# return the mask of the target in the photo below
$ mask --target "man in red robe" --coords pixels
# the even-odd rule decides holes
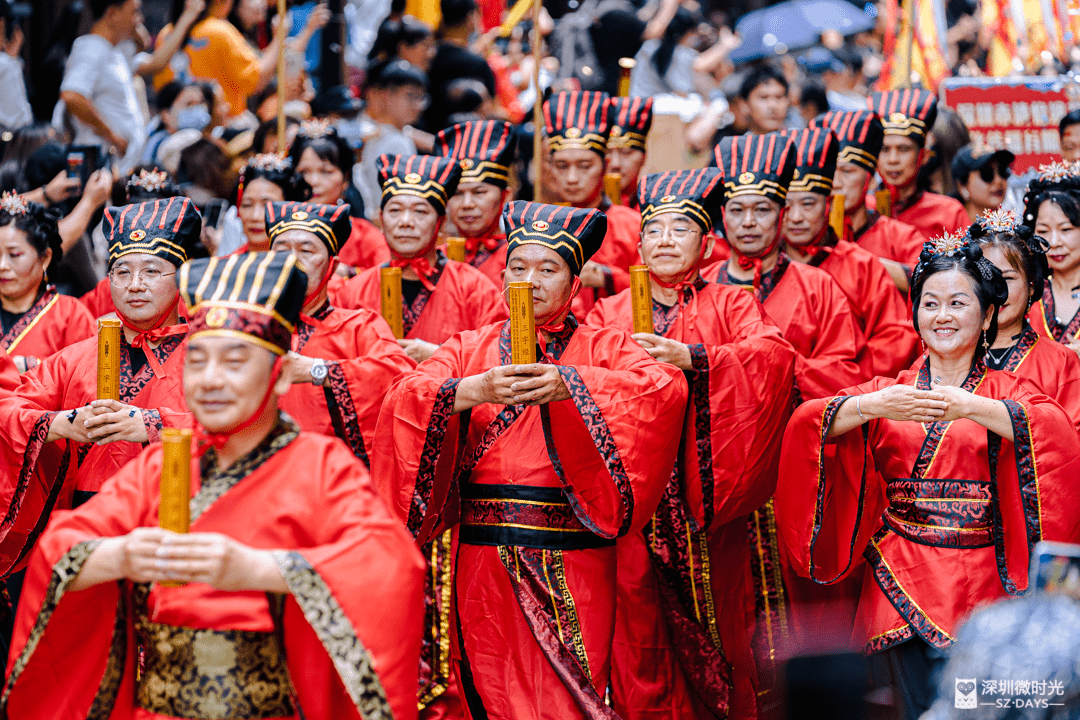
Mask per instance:
[[[787,193],[783,232],[785,252],[791,260],[821,268],[830,274],[844,292],[866,341],[861,360],[869,375],[895,376],[900,370],[908,368],[919,352],[920,343],[909,319],[910,314],[884,267],[871,253],[838,237],[829,224],[834,178],[840,144],[836,136],[827,126],[790,132],[796,155],[796,171]]]
[[[513,194],[508,185],[516,148],[516,136],[512,125],[502,119],[461,123],[440,131],[436,138],[435,153],[458,161],[462,169],[461,179],[453,196],[448,200],[446,212],[457,231],[465,240],[466,252],[465,261],[487,276],[497,288],[502,289],[502,273],[506,263],[506,238],[499,225],[503,206],[512,199]]]
[[[9,478],[0,493],[0,502],[13,510],[0,526],[0,573],[7,573],[26,558],[54,507],[67,508],[80,505],[98,491],[102,483],[139,453],[144,443],[157,441],[161,428],[189,424],[181,386],[182,348],[188,325],[179,321],[176,272],[200,236],[202,219],[189,199],[177,197],[106,209],[103,221],[110,247],[109,277],[117,316],[124,325],[119,350],[119,400],[97,399],[98,338],[91,338],[65,348],[26,373],[12,395],[0,401],[0,450]]]
[[[845,238],[877,256],[902,294],[906,295],[911,270],[917,262],[926,237],[912,226],[881,214],[867,206],[865,199],[876,171],[884,135],[884,128],[877,114],[869,110],[829,112],[811,121],[811,127],[828,127],[835,132],[840,142],[840,150],[833,180],[833,196],[842,196],[845,204]]]
[[[346,310],[333,307],[327,299],[327,284],[335,276],[336,256],[350,232],[349,205],[273,202],[266,207],[266,227],[271,249],[294,253],[302,269],[312,284],[304,301],[292,346],[292,382],[297,385],[281,400],[281,406],[304,430],[340,437],[366,466],[370,465],[368,451],[372,446],[378,413],[383,398],[395,378],[416,365],[398,344],[385,319],[368,309]]]
[[[797,151],[788,137],[772,133],[724,138],[715,150],[716,162],[725,179],[724,233],[733,253],[729,260],[714,267],[719,283],[738,286],[754,293],[797,354],[795,364],[796,404],[806,399],[831,395],[847,381],[858,382],[868,376],[859,361],[865,343],[845,294],[827,272],[809,265],[793,262],[781,250],[781,233],[788,187],[794,174]],[[787,632],[787,602],[771,500],[751,516],[750,528],[759,621],[754,645],[762,689],[761,703],[768,707],[776,704],[775,658]]]
[[[642,532],[630,534],[618,542],[619,590],[613,658],[612,705],[623,720],[706,717],[757,718],[759,684],[750,645],[757,618],[748,527],[751,515],[768,500],[774,489],[780,440],[790,410],[795,353],[752,296],[732,286],[704,282],[698,271],[703,257],[709,256],[714,218],[720,219],[723,194],[722,175],[716,168],[648,175],[641,186],[638,204],[643,216],[641,251],[651,277],[651,314],[655,334],[638,333],[632,336],[653,357],[683,370],[691,390],[683,427],[682,453],[657,512]],[[629,290],[599,302],[587,319],[589,325],[635,331],[633,302]]]
[[[500,293],[482,272],[465,263],[449,262],[436,247],[440,228],[445,219],[446,204],[457,188],[461,172],[459,163],[449,158],[432,156],[383,156],[376,161],[383,187],[381,217],[384,233],[392,255],[390,266],[402,268],[403,324],[405,338],[398,341],[412,359],[420,363],[455,333],[505,319],[505,304]],[[377,312],[381,310],[380,287],[380,266],[368,269],[345,283],[332,301],[345,308],[366,308]]]
[[[78,510],[58,515],[45,533],[29,567],[0,709],[5,717],[42,718],[99,716],[113,718],[416,718],[415,693],[422,607],[422,563],[404,528],[379,497],[365,468],[338,439],[303,431],[278,408],[278,400],[290,387],[290,339],[306,291],[306,280],[293,254],[252,253],[248,264],[215,257],[185,265],[180,285],[191,310],[191,335],[183,374],[184,392],[194,414],[202,456],[167,460],[163,446],[154,443],[104,485],[100,494]],[[191,531],[181,534],[158,527],[171,503],[187,505]],[[173,498],[176,475],[189,462],[191,491]]]
[[[620,204],[630,208],[638,209],[638,199],[637,188],[642,169],[647,159],[646,143],[652,120],[653,98],[633,97],[611,97],[611,127],[607,147],[606,172],[620,175],[621,195]]]
[[[640,230],[640,214],[628,207],[614,206],[604,193],[603,180],[607,150],[612,124],[611,98],[605,92],[561,92],[551,97],[543,106],[546,132],[551,154],[548,164],[556,193],[573,207],[598,209],[607,216],[607,233],[602,245],[590,262],[582,270],[580,280],[585,289],[575,301],[574,312],[583,316],[599,298],[613,295],[629,286],[629,267],[639,261],[637,248]]]
[[[878,172],[890,195],[890,216],[915,228],[926,238],[937,237],[945,233],[962,233],[971,223],[962,203],[949,197],[917,188],[917,176],[925,156],[926,139],[937,117],[937,96],[932,91],[917,89],[900,89],[883,92],[873,93],[867,100],[868,107],[879,115],[884,127],[884,141],[878,163]]]
[[[500,290],[483,273],[467,263],[451,262],[434,248],[450,196],[454,195],[461,172],[461,161],[456,157],[396,157],[392,159],[383,156],[377,163],[383,183],[382,219],[387,241],[395,257],[391,264],[403,267],[403,328],[406,339],[399,341],[413,359],[421,362],[455,334],[506,319],[506,306]],[[428,610],[422,654],[419,701],[424,719],[459,718],[464,714],[450,662],[448,616],[453,584],[453,533],[448,530],[421,547],[428,564],[427,589]],[[349,281],[337,301],[347,306],[381,310],[379,268],[372,268]]]
[[[569,311],[581,269],[603,241],[607,219],[597,210],[514,202],[504,212],[510,254],[504,281],[532,283],[539,363],[512,364],[510,322],[456,335],[415,371],[401,377],[384,404],[373,461],[373,475],[421,544],[454,524],[460,529],[455,578],[456,666],[468,717],[525,720],[617,717],[603,700],[609,680],[616,600],[616,538],[641,531],[653,513],[671,475],[679,440],[687,389],[680,370],[653,359],[621,329],[581,327]]]

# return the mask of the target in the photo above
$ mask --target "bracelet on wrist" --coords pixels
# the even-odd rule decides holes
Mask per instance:
[[[857,413],[864,422],[868,420],[861,411],[861,399],[862,395],[858,395],[856,398],[856,407]]]

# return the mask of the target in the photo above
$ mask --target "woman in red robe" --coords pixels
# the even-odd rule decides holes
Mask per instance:
[[[102,492],[80,509],[58,516],[42,539],[28,573],[0,710],[6,718],[110,717],[115,720],[190,717],[359,718],[415,718],[416,666],[420,639],[422,563],[405,529],[380,500],[365,469],[339,440],[302,432],[276,403],[289,388],[287,353],[307,284],[291,253],[258,253],[250,264],[238,268],[219,257],[185,265],[181,286],[192,312],[192,333],[184,373],[184,389],[196,419],[202,457],[191,458],[190,532],[182,534],[159,528],[165,473],[162,446],[154,444],[105,484]],[[247,302],[211,299],[240,287]]]
[[[356,154],[346,140],[338,135],[336,129],[326,119],[314,119],[303,122],[290,150],[291,164],[311,188],[311,202],[330,205],[349,203],[351,210],[351,235],[341,249],[339,259],[343,265],[356,272],[375,267],[389,259],[389,254],[381,232],[365,218],[362,197],[352,184],[352,172]]]
[[[348,310],[332,307],[327,298],[327,284],[334,275],[337,253],[349,233],[349,206],[274,202],[265,207],[265,222],[271,250],[295,253],[303,270],[312,283],[302,309],[292,346],[295,387],[281,400],[281,406],[305,430],[340,437],[366,466],[370,465],[369,450],[372,446],[379,407],[394,378],[416,366],[398,344],[385,320],[376,313],[366,309]]]
[[[655,334],[632,335],[652,357],[680,368],[687,377],[690,395],[683,426],[682,453],[659,509],[642,531],[618,540],[618,599],[612,673],[612,706],[623,720],[694,717],[758,718],[758,685],[751,644],[757,620],[749,532],[750,516],[772,496],[783,428],[790,413],[795,353],[750,293],[702,280],[698,268],[711,249],[712,218],[719,218],[722,205],[722,177],[716,169],[649,174],[641,185],[638,204],[644,217],[641,251],[652,278],[651,312]],[[630,290],[600,301],[586,319],[587,325],[635,331]]]
[[[36,366],[40,361],[61,349],[94,335],[95,325],[89,311],[75,298],[59,294],[54,286],[48,283],[49,270],[56,274],[62,256],[61,239],[57,229],[57,217],[42,205],[27,201],[18,194],[6,193],[0,201],[0,333],[0,346],[7,351],[22,372]]]
[[[640,532],[654,512],[671,475],[680,435],[669,430],[682,422],[686,398],[686,383],[677,367],[655,361],[622,330],[580,326],[569,311],[581,267],[602,242],[607,221],[599,211],[516,202],[506,208],[510,258],[505,280],[532,282],[539,344],[537,364],[512,365],[509,322],[455,335],[415,371],[402,376],[382,406],[372,472],[384,494],[422,544],[454,524],[459,530],[455,577],[455,608],[446,621],[456,629],[454,661],[468,717],[531,720],[617,717],[604,701],[610,671],[616,600],[617,537]]]
[[[966,237],[947,236],[928,244],[913,276],[915,324],[928,348],[928,359],[918,368],[841,391],[837,396],[808,402],[797,409],[786,431],[777,496],[777,520],[790,563],[799,574],[824,584],[844,578],[859,553],[868,563],[854,636],[876,658],[907,718],[917,718],[932,702],[932,673],[940,667],[961,623],[977,605],[1027,591],[1030,551],[1038,540],[1076,542],[1080,537],[1080,491],[1074,479],[1080,468],[1080,437],[1060,406],[1022,377],[986,368],[984,348],[994,344],[999,307],[1007,301],[1008,289],[1001,274]]]
[[[999,310],[997,339],[985,354],[989,369],[1009,371],[1032,381],[1039,391],[1055,399],[1080,430],[1080,357],[1065,347],[1035,332],[1026,320],[1029,308],[1041,299],[1049,273],[1046,257],[1046,242],[1028,227],[1019,223],[1014,213],[1000,210],[987,213],[970,227],[969,235],[980,244],[983,253],[1003,274],[1009,289],[1009,297]]]
[[[1054,163],[1040,168],[1038,177],[1032,181],[1025,196],[1024,222],[1048,242],[1047,259],[1050,271],[1042,296],[1032,307],[1029,314],[1029,322],[1040,335],[1053,339],[1075,352],[1080,353],[1080,296],[1075,292],[1080,283],[1080,172],[1074,165]]]

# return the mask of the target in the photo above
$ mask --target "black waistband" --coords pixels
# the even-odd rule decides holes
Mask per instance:
[[[461,521],[459,539],[464,545],[513,546],[554,550],[581,550],[615,546],[615,540],[601,537],[590,531],[579,521],[561,488],[467,483],[461,488]]]

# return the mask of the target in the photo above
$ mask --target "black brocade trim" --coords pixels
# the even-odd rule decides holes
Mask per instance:
[[[864,653],[869,654],[878,653],[912,638],[916,635],[913,630],[908,624],[904,626],[893,630],[878,636],[868,641],[864,647]]]
[[[1014,372],[1027,357],[1038,342],[1039,336],[1025,321],[1025,328],[1018,341],[1009,351],[1001,368],[996,368],[1007,371]]]
[[[654,330],[654,334],[664,336],[670,332],[679,316],[683,305],[692,301],[693,293],[689,288],[684,288],[675,305],[668,307],[653,299],[651,304]],[[699,274],[693,283],[694,291],[701,291],[708,283]]]
[[[447,530],[431,542],[423,545],[421,549],[426,561],[427,569],[425,576],[425,608],[424,631],[421,646],[418,703],[421,709],[426,708],[450,688],[450,635],[449,616],[453,583],[452,530]]]
[[[121,333],[120,356],[120,402],[127,404],[133,404],[135,399],[154,376],[153,368],[148,361],[133,377],[131,359],[131,347],[123,333]],[[187,335],[173,335],[163,339],[157,348],[146,347],[145,351],[152,352],[162,367],[184,341]]]
[[[296,336],[297,340],[295,352],[300,353],[318,328],[301,320],[297,324]],[[329,302],[325,302],[318,310],[310,316],[312,320],[323,321],[332,314],[333,308]]]
[[[1074,315],[1067,325],[1062,325],[1057,318],[1051,278],[1048,277],[1045,282],[1043,295],[1041,299],[1045,321],[1055,340],[1061,343],[1068,343],[1080,333],[1080,309]]]
[[[1023,404],[1007,399],[1002,401],[1008,410],[1014,434],[1015,459],[1025,520],[1029,557],[1036,543],[1042,540],[1041,517],[1041,500],[1039,495],[1038,478],[1031,436],[1029,417]],[[1005,559],[1003,541],[1004,529],[996,534],[1001,537],[1002,541],[998,554],[999,575],[1007,592],[1016,595],[1022,593],[1009,577]],[[997,477],[996,467],[993,476],[996,489]]]
[[[554,444],[550,423],[550,412],[547,406],[541,406],[542,425],[549,457],[556,472],[565,489],[567,498],[583,525],[595,534],[605,538],[620,537],[627,533],[633,520],[634,498],[632,488],[617,446],[599,408],[593,399],[576,368],[558,365],[558,370],[575,406],[586,426],[591,438],[620,494],[623,503],[624,513],[619,529],[614,536],[603,531],[590,517],[573,492],[572,484],[568,480]]]
[[[422,284],[418,296],[410,303],[404,303],[402,308],[403,328],[405,334],[409,333],[418,321],[433,292]],[[445,256],[440,253],[434,266],[432,274],[427,280],[436,288],[442,273],[448,261]]]
[[[22,315],[0,339],[0,347],[6,349],[42,314],[57,295],[55,287],[49,285],[28,311]]]
[[[756,291],[756,297],[762,304],[766,301],[780,282],[790,264],[790,260],[786,254],[781,251],[778,256],[776,266],[767,273],[762,273],[759,286]],[[749,284],[736,281],[731,278],[727,269],[727,262],[721,264],[720,272],[717,280],[717,284],[743,286],[750,290]]]
[[[160,432],[163,426],[160,411],[157,409],[142,409],[141,411],[148,439],[146,443],[154,443],[160,441]],[[82,458],[80,458],[80,463],[82,462]]]
[[[509,575],[518,604],[538,646],[584,715],[591,720],[619,720],[614,711],[608,707],[592,682],[589,663],[582,638],[581,628],[574,600],[568,589],[562,551],[499,547],[500,558]]]
[[[857,231],[853,231],[853,241],[857,243],[877,222],[881,216],[874,210],[868,210],[867,213],[868,221],[866,225]]]
[[[443,382],[436,395],[417,472],[412,502],[410,507],[407,525],[414,536],[420,531],[427,511],[428,503],[431,498],[440,451],[456,399],[456,391],[461,379],[452,378]]]
[[[818,454],[819,473],[813,520],[813,527],[809,550],[810,564],[809,572],[811,579],[820,584],[829,584],[837,581],[850,570],[855,554],[854,550],[859,530],[859,525],[865,500],[867,463],[866,459],[868,436],[868,426],[864,423],[860,429],[862,434],[864,459],[860,483],[860,491],[857,506],[856,522],[852,532],[849,548],[847,565],[834,577],[829,579],[818,579],[815,575],[814,550],[823,522],[823,511],[826,495],[825,450],[830,429],[842,404],[852,397],[840,395],[833,398],[827,403],[822,415]]]
[[[693,370],[685,373],[688,381],[694,410],[694,421],[696,446],[704,509],[704,529],[711,525],[714,514],[714,479],[711,437],[710,374],[708,357],[704,344],[689,344],[688,348],[691,356]]]
[[[933,623],[918,606],[895,578],[883,556],[878,545],[882,538],[891,531],[886,528],[881,528],[868,543],[864,555],[874,575],[875,580],[885,595],[901,617],[908,622],[914,632],[934,647],[945,648],[954,643],[954,638]]]
[[[363,462],[366,467],[370,468],[370,463],[359,424],[354,402],[342,368],[338,361],[326,361],[327,373],[327,383],[323,388],[330,418],[336,435],[347,444],[355,456]]]

